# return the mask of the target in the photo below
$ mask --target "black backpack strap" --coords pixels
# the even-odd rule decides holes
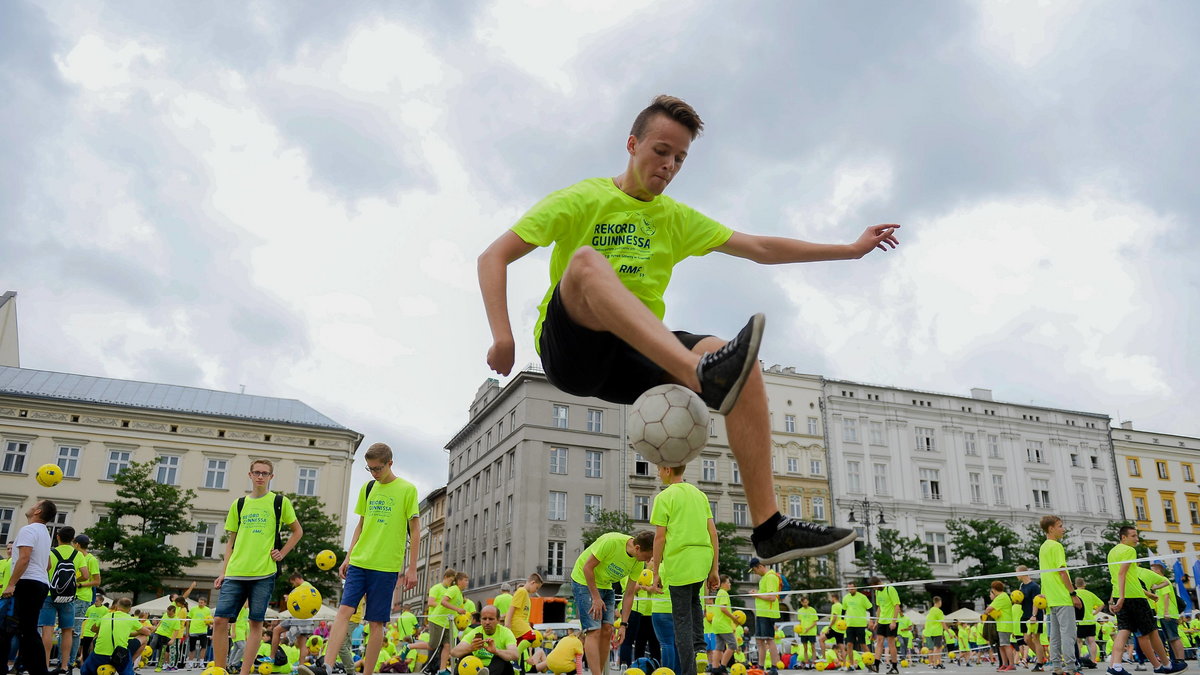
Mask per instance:
[[[280,529],[281,525],[281,516],[283,500],[283,495],[276,492],[274,499],[275,531],[275,545],[276,549],[281,549],[283,545],[283,540]]]
[[[240,530],[241,525],[240,521],[243,508],[246,499],[244,496],[238,498],[236,502],[236,510],[238,517],[239,522],[238,525]]]
[[[375,480],[370,480],[365,486],[365,499],[369,499],[370,494],[376,482]]]

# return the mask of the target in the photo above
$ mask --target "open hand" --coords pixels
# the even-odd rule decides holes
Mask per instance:
[[[897,224],[882,224],[868,227],[854,244],[855,248],[862,256],[877,248],[884,251],[896,248],[899,243],[893,232],[901,226]]]

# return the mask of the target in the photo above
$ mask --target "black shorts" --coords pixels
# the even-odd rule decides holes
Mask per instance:
[[[207,649],[209,636],[206,634],[189,634],[188,640],[189,650],[193,650],[202,648]]]
[[[559,297],[560,288],[556,286],[548,304],[539,343],[543,368],[549,382],[564,392],[580,396],[594,396],[612,403],[631,404],[645,391],[666,381],[664,369],[649,360],[611,332],[590,330],[572,321]],[[678,331],[673,331],[680,342],[689,349],[708,336]]]
[[[846,642],[851,645],[856,645],[865,644],[866,640],[866,627],[860,627],[848,627],[846,631]]]
[[[1125,598],[1121,610],[1117,612],[1117,629],[1122,630],[1129,630],[1136,636],[1149,635],[1158,630],[1157,619],[1146,598]]]
[[[1084,625],[1077,625],[1077,638],[1090,638],[1096,636],[1096,624]]]
[[[815,644],[817,636],[813,635],[802,635],[798,636],[801,644],[809,643],[810,644]]]
[[[840,632],[834,631],[830,631],[829,635],[832,636],[835,642],[835,645],[842,645],[846,643],[845,634]]]
[[[876,625],[875,635],[878,637],[897,637],[897,627],[895,623],[887,624],[880,623]]]

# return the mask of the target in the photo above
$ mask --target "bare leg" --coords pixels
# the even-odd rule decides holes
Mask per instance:
[[[385,626],[383,622],[368,622],[371,629],[363,659],[364,663],[363,670],[364,675],[371,675],[374,671],[382,645],[385,630]],[[347,613],[347,621],[354,608],[343,606],[346,609],[351,611]],[[443,649],[447,656],[449,655],[449,649]],[[341,614],[341,608],[339,608],[339,618]]]
[[[218,668],[226,668],[228,655],[229,645],[228,635],[229,631],[229,619],[226,617],[215,617],[213,623],[213,658],[214,666]]]
[[[607,663],[601,660],[602,652],[601,644],[602,638],[602,629],[594,629],[585,634],[584,641],[584,645],[585,653],[592,675],[604,675],[607,667]]]
[[[251,620],[249,623],[249,627],[245,643],[245,651],[240,670],[240,675],[249,675],[251,667],[256,660],[262,639],[263,629],[263,622]]]
[[[328,635],[324,661],[328,673],[332,673],[333,666],[347,635],[350,617],[353,613],[355,608],[345,605],[340,605],[336,616]],[[371,641],[368,640],[368,648]]]

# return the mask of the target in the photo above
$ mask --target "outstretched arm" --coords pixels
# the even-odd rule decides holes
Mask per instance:
[[[727,242],[714,250],[731,255],[748,259],[761,264],[773,264],[858,259],[877,248],[885,251],[899,245],[893,231],[901,226],[894,224],[869,226],[855,242],[848,244],[818,244],[790,238],[763,236],[734,232]]]
[[[493,340],[487,355],[487,362],[490,368],[503,376],[511,372],[515,356],[515,344],[510,324],[507,300],[507,266],[532,251],[536,246],[526,242],[509,229],[495,240],[479,257],[477,263],[477,273],[486,313]]]

